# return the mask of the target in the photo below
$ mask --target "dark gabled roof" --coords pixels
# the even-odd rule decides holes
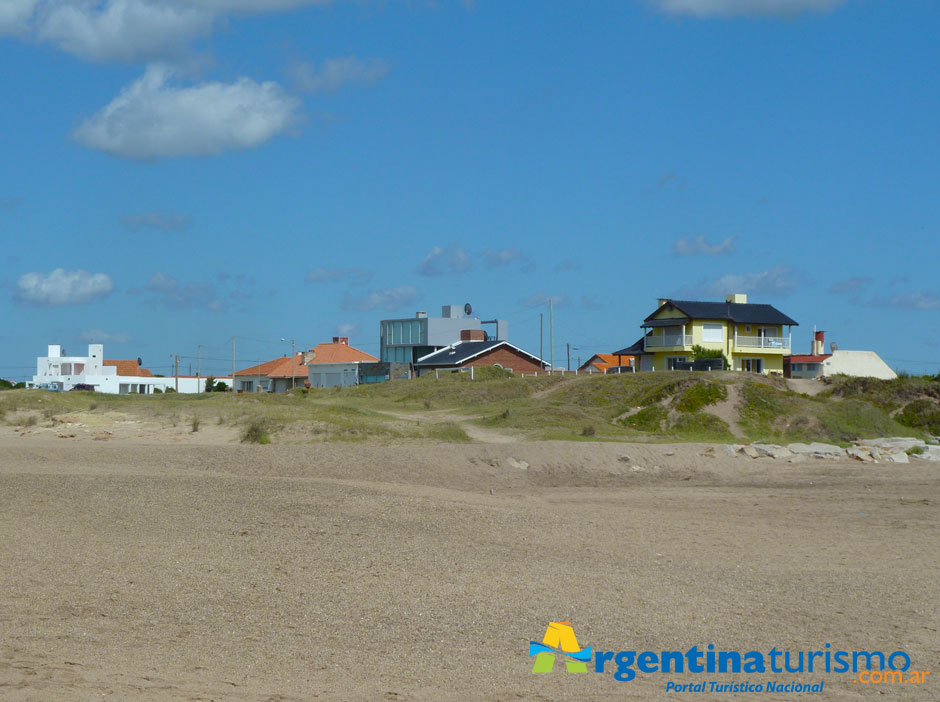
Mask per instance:
[[[420,358],[414,363],[414,367],[431,366],[457,366],[473,358],[500,346],[506,346],[539,363],[539,358],[503,340],[489,340],[487,341],[463,341]]]
[[[644,337],[641,337],[639,340],[629,347],[614,352],[614,355],[638,355],[644,353]]]
[[[763,304],[716,302],[684,301],[671,299],[645,319],[645,323],[652,321],[664,306],[669,305],[693,319],[713,319],[726,320],[740,324],[773,324],[798,326],[797,322],[781,312],[771,305]]]

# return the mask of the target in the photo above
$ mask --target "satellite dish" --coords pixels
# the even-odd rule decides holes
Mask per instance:
[[[137,359],[137,363],[138,367],[142,366],[142,360],[139,356]]]
[[[466,303],[464,306],[464,311],[467,316],[471,315],[472,313],[472,307],[470,303]]]

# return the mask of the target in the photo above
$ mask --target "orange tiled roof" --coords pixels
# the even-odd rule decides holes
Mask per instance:
[[[292,366],[291,357],[284,357],[272,362],[272,366],[266,375],[270,378],[290,378]],[[308,368],[303,362],[303,353],[295,355],[293,363],[293,378],[302,377],[306,378],[308,375]]]
[[[320,343],[312,350],[314,355],[310,362],[313,364],[320,363],[351,362],[377,362],[378,358],[357,349],[347,344],[337,343]]]
[[[628,365],[633,356],[625,355],[619,356],[615,354],[597,353],[581,368],[585,368],[590,364],[602,372],[607,370],[608,368],[615,367],[619,365]]]
[[[152,372],[145,368],[139,367],[136,360],[104,360],[103,365],[115,366],[117,370],[117,375],[125,377],[153,377]]]
[[[235,376],[252,376],[263,375],[267,376],[272,370],[276,368],[283,359],[279,358],[264,363],[258,364],[242,370],[236,371]]]
[[[313,356],[309,364],[324,363],[351,362],[377,362],[377,358],[346,344],[336,343],[320,343],[310,351]],[[285,356],[235,372],[237,376],[256,376],[261,375],[271,378],[291,378],[291,360],[290,356]],[[293,365],[293,377],[308,377],[308,366],[303,363],[304,353],[296,353]]]

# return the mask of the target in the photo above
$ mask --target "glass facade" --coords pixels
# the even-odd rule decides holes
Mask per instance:
[[[423,318],[416,319],[386,320],[381,323],[381,361],[388,362],[413,363],[417,358],[416,347],[426,347],[427,341],[427,319]]]

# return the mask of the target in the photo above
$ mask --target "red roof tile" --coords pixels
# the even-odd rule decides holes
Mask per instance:
[[[117,370],[117,375],[124,377],[153,377],[152,372],[145,368],[139,367],[136,360],[103,360],[103,365],[115,366]]]

